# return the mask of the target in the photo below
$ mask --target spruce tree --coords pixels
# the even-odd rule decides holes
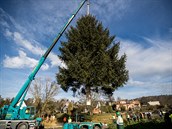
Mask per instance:
[[[69,30],[65,33],[67,41],[61,43],[60,51],[61,53],[60,57],[66,64],[67,68],[59,68],[59,73],[57,73],[57,81],[61,86],[62,89],[67,92],[70,88],[74,93],[82,88],[82,93],[86,94],[87,99],[89,99],[91,91],[102,92],[109,96],[113,96],[113,91],[119,87],[123,86],[128,80],[128,71],[125,64],[126,62],[126,56],[125,54],[120,57],[118,55],[120,47],[120,43],[113,43],[115,36],[110,36],[108,29],[103,27],[102,23],[97,20],[94,16],[90,15],[86,15],[79,18],[75,27],[71,26]]]

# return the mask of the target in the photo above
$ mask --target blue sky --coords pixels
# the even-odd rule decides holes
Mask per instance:
[[[114,92],[114,98],[118,97],[130,99],[143,96],[167,94],[172,94],[172,0],[94,0],[90,0],[90,13],[103,23],[103,25],[109,29],[111,35],[116,35],[115,41],[120,41],[121,43],[120,55],[127,53],[127,68],[129,72],[130,79],[124,87],[120,88]],[[26,0],[28,1],[20,0],[1,0],[0,3],[0,95],[3,97],[14,97],[21,87],[37,63],[41,56],[49,46],[73,12],[78,6],[81,0]],[[59,41],[36,76],[37,77],[55,79],[55,75],[58,71],[58,66],[64,67],[66,65],[58,58],[60,42]],[[86,3],[72,22],[71,25],[75,25],[78,18],[82,15],[86,15]],[[62,98],[76,99],[72,97],[72,93],[64,93],[61,89],[60,92],[56,97],[57,99]],[[60,40],[65,40],[64,34]]]

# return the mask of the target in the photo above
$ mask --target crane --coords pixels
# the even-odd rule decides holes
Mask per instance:
[[[35,76],[45,61],[51,51],[59,40],[62,35],[65,31],[66,29],[72,21],[84,4],[87,0],[83,0],[75,11],[69,19],[62,28],[58,35],[57,35],[48,49],[40,59],[38,63],[25,82],[15,97],[12,101],[10,105],[4,105],[0,110],[0,129],[24,129],[35,128],[39,127],[41,120],[42,122],[41,118],[36,118],[38,119],[34,120],[35,114],[36,111],[34,107],[30,106],[22,107],[22,105],[26,96],[27,92],[32,81],[34,80]],[[19,106],[18,104],[19,102]]]

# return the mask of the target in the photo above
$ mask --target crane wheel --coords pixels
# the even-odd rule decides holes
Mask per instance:
[[[28,129],[29,125],[28,127],[28,123],[20,123],[17,127],[16,129]]]

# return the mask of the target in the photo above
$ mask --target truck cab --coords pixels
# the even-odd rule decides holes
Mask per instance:
[[[32,120],[34,119],[36,112],[36,108],[32,106],[27,106],[29,107],[25,107],[21,109],[19,115],[20,113],[20,118],[18,119]]]

